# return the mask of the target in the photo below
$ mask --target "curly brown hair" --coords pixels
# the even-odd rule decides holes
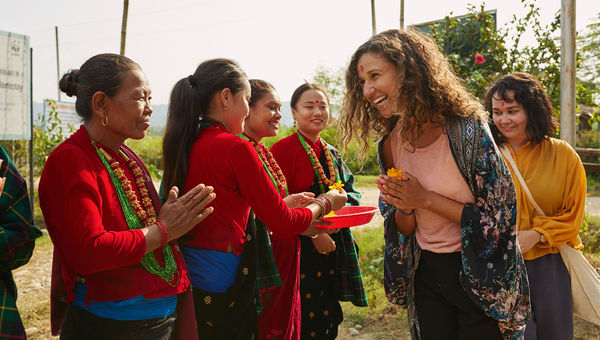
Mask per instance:
[[[490,120],[491,131],[496,143],[502,143],[506,142],[505,136],[501,134],[493,122],[493,113],[492,100],[495,97],[509,103],[516,102],[522,105],[526,113],[527,117],[526,131],[528,139],[532,144],[538,144],[545,140],[555,135],[558,125],[550,99],[539,80],[531,74],[519,72],[516,72],[499,77],[490,87],[485,97],[484,104],[487,111],[491,113]]]
[[[436,43],[429,37],[412,29],[404,30],[393,29],[375,35],[357,49],[352,57],[346,72],[346,93],[340,115],[341,141],[344,146],[356,137],[359,141],[364,155],[368,148],[370,139],[374,136],[389,135],[396,124],[400,124],[400,136],[412,136],[405,140],[414,145],[423,132],[422,125],[429,121],[455,116],[464,117],[471,117],[481,120],[487,120],[487,113],[476,99],[465,87],[462,80],[456,75]],[[383,118],[377,109],[365,99],[359,79],[357,64],[362,55],[369,53],[378,54],[394,65],[398,76],[398,93],[395,97],[395,112],[402,112],[390,118]]]

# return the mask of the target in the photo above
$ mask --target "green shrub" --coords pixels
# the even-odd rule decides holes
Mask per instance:
[[[162,162],[162,142],[163,138],[162,135],[159,136],[148,133],[146,137],[140,140],[127,139],[126,144],[130,146],[143,161],[154,179],[161,179],[163,171]]]
[[[600,253],[600,217],[595,217],[588,214],[581,229],[579,234],[582,240],[584,246],[583,251],[590,253]]]

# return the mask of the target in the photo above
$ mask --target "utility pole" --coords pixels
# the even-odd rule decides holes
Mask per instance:
[[[372,22],[372,35],[373,35],[377,34],[376,27],[376,22],[375,5],[375,0],[371,0],[371,4]]]
[[[58,88],[58,84],[60,81],[60,72],[59,53],[59,43],[58,32],[58,28],[59,27],[55,26],[55,36],[56,56],[56,61],[57,79],[57,83],[58,101],[61,101],[61,92],[59,86]]]
[[[124,0],[123,15],[122,23],[121,38],[120,51],[120,55],[125,55],[125,51],[126,33],[128,10],[129,0]]]
[[[400,29],[404,30],[405,26],[404,25],[404,0],[400,0]]]
[[[575,147],[576,141],[575,119],[576,99],[576,41],[575,37],[576,33],[575,23],[576,13],[576,0],[561,0],[561,7],[560,19],[561,27],[561,61],[560,84],[560,138],[568,142],[571,146]]]

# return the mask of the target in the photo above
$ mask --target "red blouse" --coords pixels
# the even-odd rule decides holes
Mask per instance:
[[[39,199],[49,235],[54,243],[55,251],[62,264],[62,274],[67,294],[66,299],[67,304],[75,300],[74,287],[78,274],[84,277],[88,288],[88,297],[94,301],[113,301],[126,299],[141,295],[149,299],[173,295],[185,291],[190,283],[180,251],[174,251],[178,269],[179,280],[176,286],[172,287],[163,279],[150,273],[140,265],[146,246],[146,240],[141,230],[129,230],[111,178],[92,145],[86,130],[82,126],[78,131],[56,148],[49,156],[40,179],[39,188]],[[126,177],[135,184],[134,176],[123,158],[109,149],[105,148],[123,167]],[[159,264],[163,264],[162,250],[155,251]],[[139,198],[137,187],[133,185],[135,191]]]
[[[255,150],[249,142],[227,132],[222,126],[216,124],[202,129],[190,152],[188,172],[184,188],[184,193],[200,183],[213,186],[216,197],[211,204],[215,211],[185,236],[184,245],[188,247],[210,249],[227,252],[230,244],[236,256],[242,253],[246,235],[245,233],[250,207],[258,218],[276,233],[283,236],[291,236],[303,232],[312,221],[312,212],[306,208],[289,209],[275,188]]]
[[[290,194],[304,192],[308,191],[312,185],[315,179],[315,173],[309,157],[300,142],[298,135],[295,133],[282,139],[273,145],[270,149],[286,178],[288,185],[288,190]],[[312,143],[307,137],[303,137],[306,142],[315,152],[317,158],[321,158],[321,153],[323,149],[322,143]]]

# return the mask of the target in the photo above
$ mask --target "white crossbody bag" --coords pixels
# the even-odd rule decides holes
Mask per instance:
[[[570,276],[573,305],[573,309],[574,313],[583,319],[600,326],[600,276],[579,250],[576,250],[567,244],[564,244],[558,247],[561,256]],[[525,193],[539,215],[546,216],[546,215],[536,202],[533,197],[519,171],[506,145],[502,145],[500,149],[504,157],[508,162],[513,171],[520,183]]]

